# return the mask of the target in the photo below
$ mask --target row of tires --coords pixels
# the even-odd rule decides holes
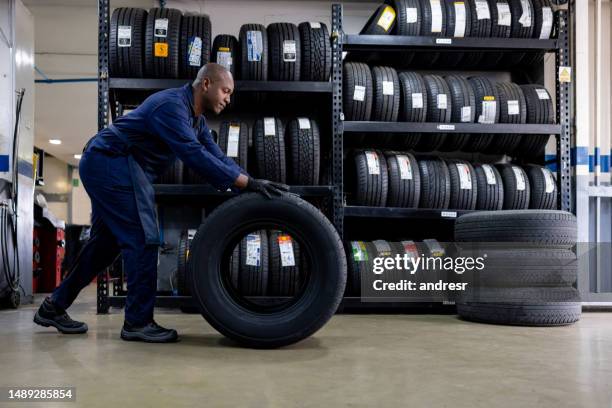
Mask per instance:
[[[390,67],[375,66],[371,69],[365,63],[344,63],[343,110],[346,120],[359,121],[462,123],[551,124],[555,121],[552,97],[543,85],[520,85],[510,82],[495,82],[483,76],[464,77],[456,75],[424,75],[414,72],[399,72]],[[529,135],[511,134],[503,135],[481,134],[435,134],[411,134],[403,137],[403,148],[421,151],[464,151],[528,156],[532,157],[541,155],[550,135]],[[382,135],[388,142],[392,141],[392,136]]]
[[[347,183],[348,199],[352,204],[364,206],[472,210],[556,209],[557,205],[557,185],[555,175],[548,168],[532,164],[521,166],[513,164],[494,164],[473,163],[458,159],[444,159],[437,157],[426,157],[418,158],[407,152],[402,152],[371,150],[356,150],[353,155],[352,171],[347,173]]]
[[[221,123],[216,141],[222,152],[244,169],[255,176],[274,181],[296,185],[318,185],[320,180],[320,137],[319,126],[314,119],[301,117],[289,120],[285,126],[279,118],[271,117],[266,117],[255,120],[250,133],[248,123],[241,121],[225,121]],[[186,168],[178,158],[169,169],[163,174],[158,182],[162,184],[207,184],[206,180],[192,169]]]
[[[122,77],[181,78],[194,79],[201,66],[209,62],[215,62],[227,67],[238,80],[328,81],[331,73],[331,47],[328,30],[325,24],[318,22],[306,22],[296,25],[289,23],[275,23],[265,26],[258,24],[244,24],[240,30],[239,39],[231,35],[223,34],[216,36],[211,46],[211,22],[207,15],[183,15],[179,10],[170,8],[152,8],[149,12],[136,8],[116,8],[111,16],[109,43],[109,66],[111,76]]]

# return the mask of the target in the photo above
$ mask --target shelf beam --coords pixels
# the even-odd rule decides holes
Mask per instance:
[[[560,125],[532,124],[490,124],[468,123],[437,123],[421,122],[417,123],[411,122],[386,122],[364,121],[344,121],[344,132],[388,133],[475,133],[498,134],[558,134],[562,131]]]
[[[331,82],[293,81],[248,81],[236,80],[234,89],[238,92],[287,92],[310,93],[332,93],[332,86]],[[116,90],[137,90],[152,91],[180,87],[192,81],[185,79],[161,79],[139,78],[109,78],[109,88]]]

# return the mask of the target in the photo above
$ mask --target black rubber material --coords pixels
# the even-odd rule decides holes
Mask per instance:
[[[302,61],[300,34],[297,26],[291,23],[273,23],[268,25],[267,32],[269,47],[269,66],[270,70],[269,75],[269,80],[295,81],[299,81]],[[285,54],[285,44],[292,43],[295,47],[295,53],[291,52]]]
[[[471,16],[471,22],[470,37],[487,38],[491,36],[492,24],[491,19],[478,19],[477,16],[475,0],[466,0],[465,2],[468,7],[469,5],[469,12]],[[468,52],[464,54],[464,57],[459,64],[463,67],[470,68],[478,67],[481,60],[485,57],[485,53],[479,52]]]
[[[529,10],[524,11],[522,5],[521,0],[507,0],[511,11],[512,21],[511,36],[514,38],[531,38],[533,35],[535,23],[536,23],[535,18],[533,4],[531,0],[525,0],[529,6]],[[523,25],[519,20],[523,17],[523,12],[529,12],[529,16],[530,24],[527,26]]]
[[[277,182],[286,183],[286,164],[284,134],[282,123],[279,118],[274,118],[275,126],[275,135],[265,135],[265,127],[264,125],[265,119],[262,118],[255,121],[253,131],[253,148],[256,168],[258,177]]]
[[[372,273],[373,260],[375,256],[376,249],[371,242],[357,241],[350,242],[347,242],[348,262],[347,291],[347,295],[360,296],[361,292],[361,277]]]
[[[398,118],[400,103],[400,90],[399,81],[397,73],[394,68],[379,66],[372,67],[373,91],[374,98],[373,105],[372,120],[376,121],[395,122]],[[392,85],[392,95],[384,94],[384,82],[390,82]]]
[[[529,180],[526,173],[520,166],[511,164],[497,164],[497,167],[502,177],[504,188],[504,210],[517,210],[529,208],[530,196],[530,189]],[[518,190],[519,184],[517,177],[523,178],[524,183],[524,190]]]
[[[499,25],[499,19],[498,4],[508,4],[506,0],[488,0],[489,8],[491,16],[491,37],[500,38],[510,38],[511,34],[511,25]],[[499,62],[504,56],[504,52],[487,52],[479,64],[481,68],[494,68],[498,66]]]
[[[345,120],[352,121],[366,121],[370,120],[371,116],[373,96],[373,82],[370,69],[367,64],[355,62],[346,62],[343,67],[343,112],[345,116]],[[354,100],[355,92],[355,86],[361,86],[365,87],[364,101]]]
[[[448,123],[451,121],[452,103],[449,87],[443,77],[436,75],[424,75],[423,79],[425,83],[427,96],[427,115],[426,122]],[[439,133],[427,133],[421,135],[420,139],[415,149],[421,151],[429,151],[438,150],[445,140],[447,134]],[[445,109],[439,109],[438,106],[439,95],[446,95],[446,100],[447,104]]]
[[[144,76],[144,37],[147,14],[146,10],[135,8],[118,8],[113,11],[110,23],[109,40],[109,67],[111,76],[118,77],[133,77],[140,78]],[[119,46],[118,31],[119,26],[131,26],[129,46]],[[123,38],[122,42],[126,42]]]
[[[179,72],[181,77],[192,80],[196,77],[200,67],[206,64],[210,61],[211,44],[211,23],[209,17],[204,15],[185,15],[182,19],[181,26],[179,64]],[[200,58],[197,58],[197,54],[193,54],[192,60],[190,60],[190,53],[196,37],[199,37],[201,44],[201,51]]]
[[[477,199],[477,184],[474,169],[470,163],[464,160],[454,159],[450,159],[446,161],[449,173],[450,185],[450,199],[448,208],[453,209],[459,209],[472,210],[476,209]],[[462,188],[461,184],[460,171],[459,167],[466,170],[467,183],[463,186],[467,188]]]
[[[239,35],[240,51],[240,80],[268,80],[268,40],[266,28],[260,24],[245,24],[241,26]],[[248,45],[247,38],[247,33],[252,31],[261,33],[261,54],[258,60],[256,55],[251,56],[252,61],[249,61]],[[257,33],[253,37],[258,38]]]
[[[392,6],[396,12],[396,21],[391,34],[406,36],[419,36],[420,34],[422,20],[421,13],[421,4],[420,0],[385,0],[385,3]],[[411,8],[416,9],[416,14],[417,16],[416,21],[409,23],[407,19],[407,8]]]
[[[510,210],[508,211],[484,211],[467,214],[458,218],[455,223],[455,241],[462,242],[486,242],[528,243],[537,244],[538,247],[545,247],[569,249],[576,243],[577,231],[576,217],[568,212],[552,210]]]
[[[477,187],[477,197],[476,210],[500,210],[503,208],[504,198],[504,190],[503,181],[499,172],[495,166],[487,164],[474,164],[473,166],[476,177]],[[485,171],[483,166],[487,166],[492,174],[492,180],[494,183],[489,184]]]
[[[527,108],[527,123],[540,124],[553,124],[555,120],[552,98],[546,89],[541,85],[520,85],[525,97]],[[516,153],[527,157],[541,157],[544,153],[544,149],[549,139],[550,135],[523,135],[519,145],[516,150]],[[548,94],[548,99],[539,99],[537,88],[544,91]]]
[[[240,263],[238,281],[238,292],[244,296],[262,296],[268,294],[269,268],[269,255],[268,234],[266,230],[260,230],[249,234],[242,239],[240,243]],[[251,265],[252,261],[248,259],[248,240],[259,240],[259,244],[258,265]]]
[[[445,209],[449,207],[450,199],[450,176],[448,168],[444,160],[437,158],[426,158],[418,161],[421,180],[421,194],[419,204],[419,208],[424,208]]]
[[[159,184],[183,184],[183,180],[184,168],[183,162],[179,159],[175,159],[175,160],[164,172],[159,179]]]
[[[468,80],[475,94],[476,108],[475,121],[478,123],[483,123],[481,117],[483,113],[483,103],[495,101],[496,103],[492,123],[499,123],[499,114],[500,110],[499,103],[499,97],[496,86],[492,81],[485,77],[476,76],[468,78]],[[464,150],[471,152],[484,152],[496,136],[489,134],[473,134],[464,147]]]
[[[476,107],[475,96],[472,87],[465,78],[454,75],[444,77],[449,87],[452,104],[451,123],[472,123],[475,121]],[[462,150],[470,138],[470,134],[447,134],[444,144],[438,149],[442,151],[451,151]],[[462,114],[464,107],[469,107],[469,117],[465,121]]]
[[[229,157],[229,153],[235,153],[228,151],[228,143],[230,127],[239,127],[238,136],[237,152],[237,157],[233,155],[230,158],[240,166],[243,170],[247,170],[248,160],[248,140],[249,134],[247,122],[233,121],[224,121],[220,123],[218,141],[217,143],[224,154]]]
[[[479,322],[499,324],[534,326],[557,326],[571,324],[579,320],[581,316],[581,306],[579,294],[575,288],[480,288],[478,297],[484,301],[478,302],[458,302],[457,309],[459,316],[465,319]]]
[[[418,208],[420,198],[421,186],[420,172],[416,158],[408,152],[385,152],[386,160],[388,168],[388,197],[386,205],[390,207]],[[401,166],[405,163],[407,166],[403,172]]]
[[[306,201],[289,194],[270,200],[258,194],[242,194],[223,203],[208,216],[193,239],[190,264],[193,280],[194,299],[205,319],[222,334],[248,347],[271,348],[292,344],[313,334],[331,318],[337,309],[345,289],[347,263],[342,243],[336,229],[322,213]],[[233,246],[248,231],[254,228],[271,227],[280,226],[300,244],[301,256],[313,261],[302,291],[291,305],[261,311],[243,306],[243,300],[232,295],[231,286],[224,275],[222,265],[225,252],[229,260]]]
[[[296,185],[319,185],[320,159],[320,136],[318,124],[315,120],[307,118],[302,118],[302,121],[307,121],[311,127],[302,129],[300,126],[299,119],[296,118],[288,122],[285,133],[285,140],[287,159],[288,183]]]
[[[188,269],[189,251],[188,231],[183,231],[180,236],[177,247],[177,288],[179,295],[191,296],[191,281],[188,275],[189,271]]]
[[[169,8],[151,8],[147,16],[145,32],[145,75],[154,78],[178,78],[179,74],[179,42],[181,22],[182,16],[180,10]],[[167,19],[168,23],[167,32],[165,37],[155,36],[155,19]],[[155,43],[167,44],[167,57],[159,56],[155,56]],[[158,53],[158,55],[163,55],[163,53]]]
[[[231,72],[235,79],[237,79],[237,65],[240,60],[240,50],[238,40],[233,35],[221,34],[215,37],[212,46],[211,57],[211,61],[217,63],[223,63],[222,65],[226,67]],[[226,55],[218,53],[230,53],[229,58],[226,58]]]
[[[354,153],[355,172],[355,176],[352,182],[355,194],[355,202],[359,205],[378,207],[385,207],[388,193],[388,175],[387,166],[384,154],[377,150],[359,150]],[[367,161],[367,154],[374,154],[378,164],[377,168],[379,174],[370,174]]]
[[[446,29],[445,36],[448,37],[460,38],[469,37],[471,33],[471,8],[465,4],[467,3],[453,0],[443,0],[444,6],[446,9]],[[464,57],[464,52],[452,52],[441,53],[436,62],[436,66],[451,68],[455,68],[459,66]],[[456,33],[456,11],[455,7],[462,7],[465,14],[465,24],[463,32],[460,31]]]
[[[535,19],[534,28],[532,38],[541,39],[553,38],[555,36],[556,26],[556,20],[553,12],[550,0],[532,0]],[[541,51],[535,52],[526,52],[521,61],[521,65],[525,66],[529,66],[543,62],[545,52]],[[552,18],[552,23],[550,33],[542,32],[544,17],[544,9],[547,8],[551,10]]]
[[[556,209],[557,205],[557,186],[554,174],[550,170],[545,167],[530,164],[523,167],[526,172],[530,183],[530,198],[529,209]],[[546,191],[548,177],[549,192]],[[551,183],[552,181],[552,190],[550,190]],[[548,176],[544,176],[545,172]]]
[[[385,11],[389,8],[394,11],[393,8],[385,4],[382,4],[377,7],[376,11],[372,14],[360,32],[360,34],[385,35],[391,33],[395,24],[396,24],[397,16],[394,17],[392,22],[387,28],[386,30],[384,26],[378,24]]]
[[[300,276],[301,272],[299,244],[288,235],[281,231],[275,230],[269,232],[269,295],[274,296],[293,296],[298,293],[300,285]],[[279,238],[289,241],[293,251],[294,265],[287,265],[283,266],[281,256]]]
[[[527,120],[527,107],[524,95],[520,87],[514,83],[501,83],[496,83],[499,96],[500,112],[500,116],[499,123],[507,123],[524,124]],[[494,139],[486,150],[487,153],[498,154],[512,154],[516,149],[521,141],[522,136],[517,134],[505,134],[503,135],[496,135]],[[518,114],[513,111],[511,116],[509,113],[509,101],[518,101]]]
[[[301,41],[301,80],[306,81],[329,81],[331,73],[331,47],[330,38],[327,26],[323,23],[319,23],[321,28],[312,28],[311,23],[303,22],[298,25],[298,28]]]
[[[447,10],[442,1],[435,3],[440,5],[439,13],[441,20],[439,30],[433,31],[434,28],[438,29],[434,25],[432,6],[432,2],[428,0],[421,1],[421,17],[422,19],[420,35],[430,37],[441,37],[445,35],[447,30]],[[425,67],[434,67],[441,54],[437,52],[423,52],[416,55],[416,59],[419,65]]]
[[[401,94],[399,120],[409,122],[425,122],[427,117],[427,90],[422,76],[415,72],[400,72],[398,76]],[[421,134],[417,133],[408,133],[403,136],[405,149],[412,149],[420,140]],[[421,93],[422,107],[414,108],[412,95]]]

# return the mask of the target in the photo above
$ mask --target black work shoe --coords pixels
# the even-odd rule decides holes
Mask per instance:
[[[86,323],[73,320],[68,315],[65,310],[53,304],[48,296],[43,302],[34,317],[33,321],[37,324],[46,327],[52,326],[62,333],[69,334],[87,333],[88,327]]]
[[[148,325],[137,327],[132,326],[129,322],[125,321],[121,333],[121,339],[128,341],[140,341],[154,343],[163,343],[176,342],[178,339],[178,335],[175,329],[167,329],[160,326],[154,321],[151,321]]]

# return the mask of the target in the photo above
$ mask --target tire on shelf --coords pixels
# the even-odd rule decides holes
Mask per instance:
[[[385,207],[388,194],[388,175],[387,166],[384,154],[380,151],[376,150],[356,150],[353,156],[355,167],[354,178],[353,182],[354,200],[357,205],[377,207]]]
[[[315,120],[308,118],[295,118],[287,123],[285,134],[285,142],[287,153],[287,175],[289,183],[295,185],[319,185],[320,163],[320,134],[318,125]]]
[[[524,95],[520,87],[514,83],[501,83],[496,83],[499,96],[500,112],[500,118],[499,123],[525,124],[527,120],[527,107]],[[494,139],[486,150],[487,153],[496,154],[513,154],[520,143],[522,138],[521,134],[506,134],[504,135],[496,135]]]
[[[539,39],[548,39],[553,38],[556,27],[556,22],[550,0],[532,0],[534,10],[535,22],[532,38]],[[522,65],[528,66],[543,62],[545,52],[541,51],[537,51],[535,52],[526,52],[521,62]]]
[[[478,76],[467,78],[474,92],[476,101],[476,112],[475,119],[477,123],[490,124],[499,123],[499,114],[500,112],[498,91],[494,83],[486,77]],[[489,134],[473,134],[464,147],[464,151],[475,152],[484,152],[492,142],[496,136]]]
[[[343,67],[343,112],[347,121],[367,121],[371,118],[373,94],[373,82],[370,69],[366,64],[357,62],[346,62]]]
[[[488,4],[491,17],[491,37],[496,38],[510,38],[511,34],[511,18],[509,6],[506,0],[488,0]],[[502,52],[487,52],[480,64],[480,68],[488,69],[497,67],[500,60],[506,55]]]
[[[286,183],[286,159],[285,154],[284,131],[282,123],[279,118],[269,117],[265,117],[255,121],[253,129],[253,147],[256,170],[256,174],[261,178],[282,183]]]
[[[450,95],[452,103],[451,118],[451,123],[472,123],[475,121],[476,107],[475,96],[472,88],[468,81],[464,78],[456,75],[449,75],[444,78],[447,83],[450,91]],[[438,150],[445,151],[451,151],[462,150],[470,138],[470,134],[448,134],[445,139],[444,143]]]
[[[145,76],[153,78],[179,78],[180,35],[182,14],[179,10],[170,8],[151,8],[147,16],[145,32]]]
[[[140,78],[144,76],[144,39],[147,16],[147,12],[143,9],[135,8],[118,8],[113,11],[110,23],[109,40],[109,63],[110,75],[114,77],[133,77]]]
[[[184,15],[181,24],[179,63],[179,73],[182,78],[191,79],[195,79],[200,68],[210,61],[211,43],[211,23],[209,17],[205,15]]]
[[[267,31],[269,50],[269,66],[270,70],[269,75],[269,80],[290,81],[299,81],[302,61],[302,56],[300,34],[297,26],[291,23],[273,23],[268,25]]]
[[[476,210],[502,210],[504,202],[504,187],[501,175],[494,165],[486,164],[473,164],[477,185],[477,197]]]
[[[524,170],[526,171],[530,185],[530,200],[529,209],[556,209],[557,205],[557,187],[554,175],[548,168],[537,165],[530,164],[524,166]]]
[[[331,64],[332,58],[330,38],[327,26],[323,23],[319,22],[303,22],[298,25],[298,28],[301,41],[301,80],[306,81],[329,81],[331,74]]]
[[[376,11],[372,14],[360,32],[361,35],[386,35],[391,33],[396,22],[396,11],[390,5],[382,4],[377,7]]]
[[[394,68],[383,66],[376,66],[372,68],[373,90],[374,99],[373,104],[372,120],[376,121],[393,122],[397,121],[399,112],[400,98],[400,90],[399,81],[397,73]]]
[[[243,170],[247,170],[248,160],[248,142],[249,134],[248,125],[246,122],[238,121],[224,121],[220,123],[218,141],[217,143],[224,154],[238,164]]]
[[[445,35],[447,30],[447,10],[442,0],[423,0],[421,4],[421,17],[422,19],[420,35],[428,37],[441,37]],[[437,52],[423,52],[415,55],[419,66],[430,67],[435,66],[441,54]]]
[[[448,159],[446,163],[449,171],[450,189],[449,209],[470,210],[476,209],[477,199],[477,183],[474,169],[470,163],[464,160],[454,159]]]
[[[496,164],[497,168],[501,174],[504,186],[504,210],[513,210],[528,209],[530,200],[530,189],[529,180],[525,171],[520,166],[512,164]]]
[[[520,85],[525,97],[527,108],[527,123],[534,124],[553,124],[555,120],[552,98],[544,86],[540,85],[530,84],[528,85]],[[549,139],[550,135],[523,135],[515,153],[528,157],[538,157],[544,155],[544,149]]]
[[[437,158],[426,158],[418,160],[421,182],[421,192],[419,206],[420,208],[445,209],[449,208],[450,198],[450,176],[448,168],[444,160]]]
[[[417,160],[413,155],[407,152],[390,152],[385,152],[388,169],[388,196],[386,206],[391,207],[418,208],[419,204],[421,188],[421,182],[420,173]]]
[[[419,36],[420,34],[422,21],[421,10],[422,6],[420,0],[385,0],[385,3],[391,5],[396,12],[396,22],[392,30],[392,35],[409,36]]]
[[[262,296],[268,294],[269,268],[269,257],[268,234],[266,230],[259,230],[246,235],[240,242],[240,263],[238,281],[238,293],[244,296]],[[253,248],[254,257],[249,256],[249,249]],[[256,264],[252,265],[254,259]]]
[[[507,0],[511,11],[512,20],[511,29],[511,38],[532,38],[536,21],[534,12],[534,8],[532,0]]]
[[[372,263],[375,253],[375,247],[371,242],[361,241],[352,241],[347,242],[348,264],[348,269],[346,295],[351,296],[360,296],[361,292],[361,277],[372,271]]]
[[[488,3],[484,0],[479,0],[479,7],[477,7],[476,0],[466,0],[465,3],[468,7],[471,18],[470,37],[487,38],[491,36],[492,24]],[[485,57],[485,53],[481,52],[466,52],[460,63],[461,66],[467,68],[474,68],[479,66],[481,60]]]
[[[241,26],[239,35],[240,51],[240,80],[257,80],[264,81],[268,79],[268,40],[266,28],[260,24],[245,24]]]
[[[401,100],[400,107],[399,120],[406,122],[425,122],[427,117],[427,90],[425,83],[421,74],[414,72],[400,72],[398,76],[400,84]],[[421,137],[421,133],[408,133],[403,135],[403,149],[412,149],[419,141]]]
[[[471,21],[472,17],[470,7],[466,5],[466,2],[462,1],[447,0],[443,2],[446,9],[446,29],[445,36],[451,38],[461,38],[470,37],[471,33]],[[457,68],[461,63],[464,57],[464,52],[442,52],[436,62],[436,66],[451,68]]]
[[[220,34],[215,37],[212,46],[211,57],[211,61],[222,65],[230,71],[235,79],[238,79],[238,70],[237,65],[240,60],[240,51],[238,39],[232,35]]]
[[[159,179],[159,184],[183,184],[183,180],[184,168],[183,162],[177,158],[170,166],[166,168],[166,169]]]
[[[269,285],[269,294],[272,296],[293,296],[297,294],[300,287],[302,271],[300,267],[300,251],[299,244],[293,240],[291,236],[279,230],[269,231],[269,271],[268,275]],[[285,252],[285,257],[282,256],[281,245],[281,240],[286,247]]]
[[[426,122],[448,123],[451,121],[452,103],[449,87],[443,77],[436,75],[424,75],[423,79],[425,83],[427,95],[427,115]],[[438,150],[445,140],[447,134],[439,133],[423,133],[415,149],[421,151],[429,151]]]

